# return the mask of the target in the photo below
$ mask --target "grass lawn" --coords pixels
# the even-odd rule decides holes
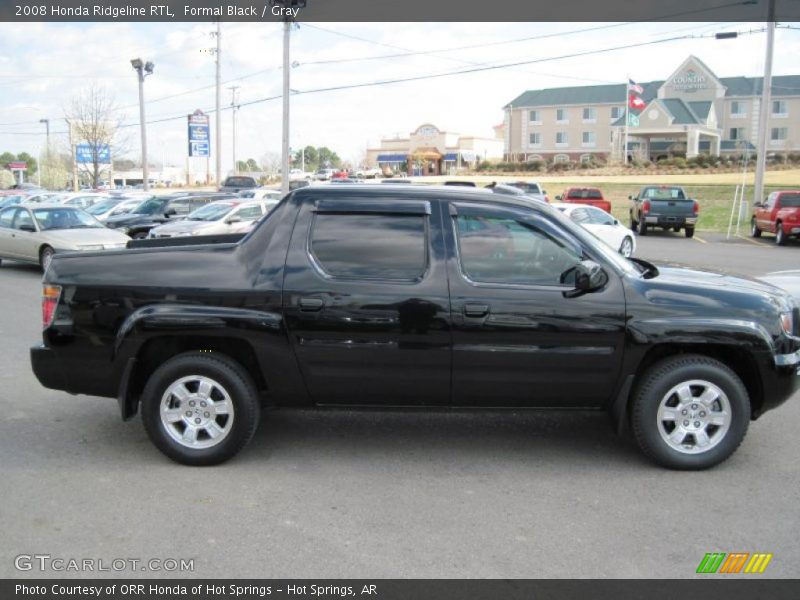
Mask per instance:
[[[599,187],[612,205],[612,213],[626,225],[629,221],[629,208],[631,204],[627,196],[636,194],[642,185],[663,183],[681,185],[690,197],[699,201],[700,211],[697,231],[727,231],[735,188],[742,180],[741,173],[702,173],[700,174],[647,175],[615,176],[611,175],[561,176],[499,176],[485,175],[462,177],[434,177],[412,178],[417,181],[428,183],[439,183],[445,180],[461,179],[474,181],[480,185],[495,181],[533,180],[541,183],[552,201],[568,187]],[[766,172],[765,195],[775,190],[791,188],[800,190],[800,169]],[[753,172],[747,178],[745,198],[751,205],[753,200]],[[746,231],[749,226],[749,216],[743,224]]]

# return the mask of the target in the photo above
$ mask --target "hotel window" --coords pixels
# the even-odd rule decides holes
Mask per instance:
[[[771,143],[779,143],[785,141],[788,137],[788,128],[784,127],[779,128],[772,128],[771,130],[770,139]]]
[[[736,118],[742,118],[746,116],[745,107],[743,102],[737,101],[732,101],[730,107],[730,111],[731,117]]]
[[[582,134],[582,146],[587,147],[593,147],[596,143],[596,139],[595,132],[591,131],[583,131]]]
[[[566,131],[560,131],[556,133],[556,146],[566,146],[568,143],[568,135]]]
[[[623,107],[616,106],[612,106],[614,107],[611,107],[611,118],[612,120],[616,120],[622,117],[624,112],[624,111]]]
[[[569,162],[570,158],[569,155],[563,154],[557,154],[554,158],[554,162],[556,163],[565,162]]]
[[[568,122],[568,114],[566,109],[557,109],[556,114],[556,121],[560,123],[563,123]]]
[[[787,106],[786,101],[782,100],[777,100],[772,102],[772,117],[784,117],[788,115]]]
[[[731,128],[729,132],[729,140],[745,140],[745,128],[740,127],[738,128]]]
[[[584,122],[588,122],[592,123],[596,122],[597,112],[596,108],[593,108],[584,108],[582,118]]]
[[[537,124],[541,124],[541,115],[539,110],[533,110],[529,111],[529,119],[530,123]]]
[[[540,146],[541,144],[541,133],[536,132],[538,133],[530,133],[529,136],[529,145],[532,146]]]

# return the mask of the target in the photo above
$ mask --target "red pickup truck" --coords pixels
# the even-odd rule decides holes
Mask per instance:
[[[565,203],[585,204],[595,206],[611,214],[611,203],[605,199],[601,191],[596,188],[582,188],[574,187],[568,189],[561,195],[556,197],[556,200]]]
[[[764,203],[758,203],[754,205],[755,210],[751,222],[751,233],[753,237],[760,237],[762,232],[775,233],[777,245],[785,245],[790,237],[800,237],[800,191],[778,191],[770,194]]]

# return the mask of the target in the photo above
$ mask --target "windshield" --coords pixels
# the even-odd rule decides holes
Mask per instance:
[[[213,203],[202,207],[194,211],[188,215],[188,220],[197,221],[215,221],[224,217],[232,208],[236,206],[236,203]]]
[[[40,208],[32,210],[34,217],[43,231],[50,230],[92,228],[103,228],[104,226],[92,216],[88,214],[84,211],[67,208],[57,208]]]
[[[103,214],[118,205],[121,201],[121,199],[108,199],[97,203],[84,210],[90,214],[95,215],[99,215]]]
[[[154,215],[154,214],[163,213],[169,199],[159,198],[151,198],[143,202],[132,211],[133,214]]]
[[[781,194],[780,199],[780,203],[781,207],[800,207],[800,193],[790,193],[788,194]]]

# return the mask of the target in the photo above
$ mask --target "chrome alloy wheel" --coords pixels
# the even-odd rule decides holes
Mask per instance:
[[[174,381],[166,390],[161,398],[160,409],[161,423],[167,433],[174,441],[187,448],[199,450],[215,446],[224,440],[231,431],[234,418],[234,408],[230,396],[223,386],[209,377],[198,375],[190,375]]]
[[[679,452],[687,454],[699,454],[709,451],[722,441],[730,428],[732,418],[731,405],[727,396],[716,384],[703,380],[690,380],[678,384],[668,391],[660,402],[657,417],[658,430],[662,438],[669,447]]]

